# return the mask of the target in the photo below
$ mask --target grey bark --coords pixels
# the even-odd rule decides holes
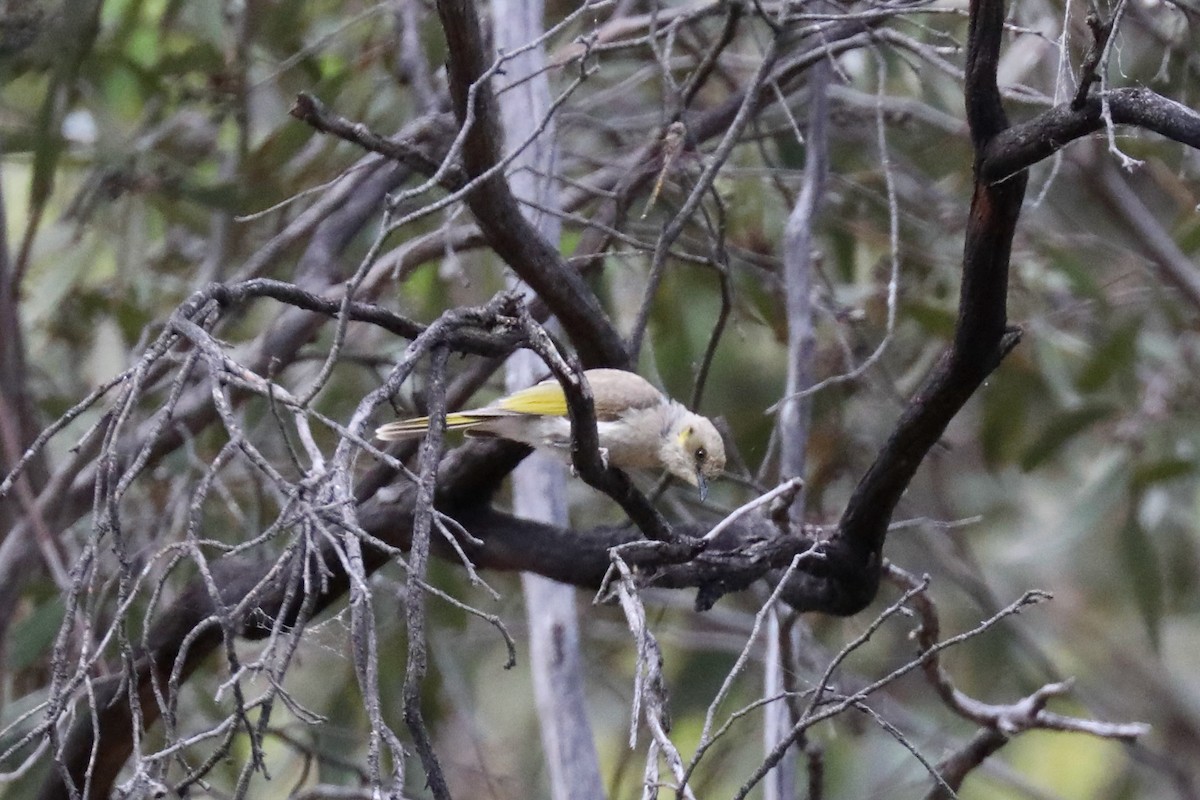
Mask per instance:
[[[802,186],[785,228],[784,249],[784,278],[788,327],[788,354],[785,399],[780,411],[780,479],[804,476],[811,412],[811,398],[797,396],[813,384],[815,338],[812,296],[813,288],[813,229],[822,202],[828,169],[827,139],[829,64],[823,61],[812,69],[805,170]],[[781,642],[786,640],[780,615],[774,614],[770,622],[764,690],[766,696],[777,696],[784,691]],[[767,706],[763,734],[766,751],[770,753],[791,729],[794,721],[787,702],[776,702]],[[764,783],[764,800],[783,800],[796,796],[795,760],[789,758],[782,761]],[[790,509],[791,522],[798,529],[803,523],[805,493],[802,489]]]
[[[530,641],[530,661],[544,753],[554,800],[603,800],[603,786],[587,711],[574,588],[533,573],[522,574]],[[518,147],[531,135],[550,107],[550,88],[544,68],[545,52],[539,45],[513,58],[505,65],[503,80],[511,86],[499,96],[506,151]],[[522,462],[513,472],[514,509],[517,516],[557,525],[568,524],[565,468],[561,462],[537,452]],[[559,206],[557,187],[540,176],[552,173],[554,158],[554,127],[552,123],[515,159],[509,180],[515,198],[535,200],[543,209]],[[543,3],[539,0],[493,0],[492,11],[496,48],[501,52],[513,52],[542,34]],[[525,387],[544,376],[545,368],[531,351],[520,351],[508,360],[505,387],[510,391]],[[549,242],[558,242],[561,226],[558,218],[526,208],[522,212]],[[532,291],[514,278],[510,282],[532,295]]]

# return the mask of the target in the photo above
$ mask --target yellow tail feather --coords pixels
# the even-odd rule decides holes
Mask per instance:
[[[384,440],[399,440],[418,437],[424,435],[429,425],[429,416],[391,422],[379,427],[375,433],[376,438]],[[446,415],[446,430],[457,430],[468,429],[483,422],[486,418],[460,413],[451,413]]]

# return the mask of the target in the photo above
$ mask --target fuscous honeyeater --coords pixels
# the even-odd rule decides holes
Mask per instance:
[[[609,465],[621,468],[663,469],[699,489],[702,500],[707,493],[707,481],[722,472],[725,464],[724,442],[712,422],[659,392],[651,383],[631,372],[614,369],[594,369],[583,372],[593,394],[599,441]],[[571,429],[564,392],[557,380],[549,379],[499,399],[485,407],[446,414],[446,425],[448,430],[465,430],[468,436],[504,438],[569,456]],[[377,429],[376,436],[387,441],[421,436],[429,426],[428,416],[388,423]]]

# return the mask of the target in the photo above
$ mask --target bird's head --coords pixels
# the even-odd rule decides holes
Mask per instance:
[[[698,488],[702,500],[706,497],[708,481],[721,473],[724,469],[726,457],[722,438],[713,423],[705,417],[687,411],[670,430],[662,446],[660,457],[665,469],[675,476]]]

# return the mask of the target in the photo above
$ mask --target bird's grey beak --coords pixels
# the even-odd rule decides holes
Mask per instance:
[[[698,472],[697,473],[697,484],[699,492],[700,502],[704,502],[707,496],[708,490],[708,483],[704,475]]]

